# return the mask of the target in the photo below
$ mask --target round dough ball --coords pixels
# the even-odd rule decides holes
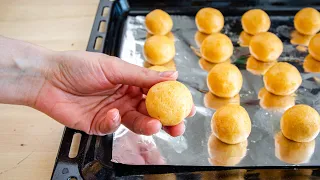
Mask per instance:
[[[231,41],[228,36],[225,35],[220,33],[215,33],[210,35],[202,42],[201,46],[200,51],[203,58],[213,63],[220,63],[225,61],[231,57],[233,53],[233,45]]]
[[[204,70],[208,72],[216,65],[221,63],[212,63],[208,61],[203,58],[200,58],[199,62],[199,66]],[[227,61],[221,62],[224,63],[229,63],[230,65],[231,61],[229,58]]]
[[[175,40],[174,36],[175,35],[171,32],[168,33],[164,35],[167,36],[170,40],[174,41]],[[151,34],[148,32],[147,31],[146,39],[147,39],[153,36],[153,34]]]
[[[223,142],[229,144],[236,144],[241,142],[246,141],[251,131],[251,123],[250,118],[247,112],[244,108],[239,105],[233,104],[228,104],[218,109],[214,114],[211,121],[212,130],[216,137]]]
[[[159,9],[156,9],[147,14],[147,15],[145,19],[145,23],[147,31],[151,34],[158,35],[165,35],[170,32],[173,26],[173,22],[169,14],[164,11]]]
[[[317,34],[311,38],[309,45],[309,52],[312,56],[315,59],[319,61],[320,61],[320,33],[318,34]]]
[[[314,140],[319,133],[320,127],[320,118],[318,112],[310,106],[300,104],[302,105],[296,105],[286,111],[283,115],[280,122],[281,131],[285,137],[293,141],[300,142],[308,142]]]
[[[165,36],[157,35],[155,35],[147,39],[144,45],[144,55],[146,60],[150,63],[154,65],[161,65],[166,63],[173,59],[173,58],[175,55],[175,49],[174,42],[167,37]]]
[[[160,72],[169,71],[171,71],[169,69],[163,66],[152,66],[147,69],[149,69]]]
[[[228,104],[240,104],[240,97],[238,93],[236,96],[229,98],[222,98],[215,95],[210,92],[207,92],[204,97],[204,103],[205,107],[213,109],[218,109]]]
[[[176,71],[176,66],[174,60],[170,60],[170,61],[166,63],[161,65],[161,66],[165,67],[171,71]],[[153,65],[146,61],[145,60],[143,66],[146,68],[148,68],[152,66],[153,66]]]
[[[146,98],[146,107],[148,112],[150,116],[154,118],[159,119],[163,126],[173,126],[179,124],[182,120],[188,116],[192,109],[193,103],[192,96],[188,88],[183,84],[177,81],[164,81],[166,82],[161,82],[151,87],[148,92]]]
[[[229,98],[233,97],[239,93],[242,87],[243,80],[242,75],[240,71],[235,65],[226,63],[222,63],[214,66],[208,74],[207,80],[207,84],[210,91],[212,93],[220,97]]]
[[[265,88],[270,92],[276,95],[280,95],[284,96],[292,94],[298,89],[302,82],[302,78],[297,68],[290,64],[285,62],[278,62],[269,69],[265,74],[263,78]]]
[[[234,145],[227,144],[221,141],[212,134],[209,138],[208,143],[208,150],[210,161],[212,165],[219,166],[233,166],[239,163],[243,158],[246,155],[248,142],[246,140],[237,144],[232,144]]]
[[[247,70],[253,74],[258,75],[264,75],[272,66],[276,64],[276,61],[270,62],[262,62],[257,60],[252,56],[251,56],[247,59],[246,68]]]
[[[318,73],[320,72],[320,61],[315,60],[310,54],[308,55],[307,55],[304,61],[303,66],[305,72]]]
[[[264,11],[260,9],[252,9],[243,14],[242,18],[241,19],[242,28],[248,33],[252,35],[255,35],[262,32],[266,32],[269,30],[271,23],[270,19],[267,13]]]
[[[314,36],[312,35],[306,35],[302,34],[295,30],[291,33],[291,38],[290,43],[294,45],[297,45],[308,46],[312,37]]]
[[[282,96],[274,95],[266,90],[265,88],[261,88],[259,92],[258,97],[260,100],[260,106],[264,109],[265,109],[282,112],[294,106],[295,104],[295,97],[294,95]]]
[[[294,20],[294,26],[296,30],[303,34],[308,35],[313,35],[317,33],[320,29],[320,14],[316,9],[312,8],[303,8],[295,15]]]
[[[296,164],[307,163],[310,159],[314,152],[315,148],[315,141],[313,140],[309,142],[298,142],[292,141],[283,136],[284,135],[280,132],[275,135],[275,154],[278,159],[289,164]]]
[[[219,10],[212,8],[201,8],[197,13],[195,19],[196,25],[199,31],[203,33],[208,34],[216,33],[221,31],[224,25],[224,18],[222,14]]]
[[[254,35],[251,35],[244,31],[243,30],[240,34],[238,44],[243,47],[248,47],[253,36]]]
[[[208,34],[202,33],[199,31],[198,30],[195,34],[194,38],[196,43],[198,47],[201,47],[201,45],[204,40],[207,36],[210,36]]]
[[[281,40],[274,34],[269,32],[263,32],[253,36],[250,42],[249,48],[250,54],[256,58],[258,60],[265,62],[276,61],[279,57],[281,54],[283,50],[283,44]]]

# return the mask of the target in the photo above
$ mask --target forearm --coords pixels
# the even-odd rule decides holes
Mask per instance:
[[[27,43],[20,41],[10,39],[0,36],[0,103],[11,104],[17,104],[24,105],[33,106],[40,90],[45,80],[46,65],[49,60],[51,56],[51,52],[43,48]]]

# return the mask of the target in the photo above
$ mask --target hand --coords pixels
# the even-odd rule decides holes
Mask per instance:
[[[150,117],[147,112],[144,97],[150,87],[161,81],[176,80],[178,75],[175,71],[162,72],[162,73],[150,70],[130,64],[115,57],[109,56],[103,54],[78,51],[69,52],[53,53],[44,71],[45,80],[34,102],[34,107],[50,116],[61,123],[71,128],[78,129],[90,134],[101,135],[114,132],[121,123],[134,132],[138,134],[151,135],[156,133],[161,129],[161,125],[160,121]],[[183,122],[175,126],[162,128],[172,136],[178,136],[184,133],[185,127]],[[194,107],[190,115],[195,113]]]

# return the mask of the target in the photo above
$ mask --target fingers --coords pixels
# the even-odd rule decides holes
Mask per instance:
[[[103,135],[107,134],[112,133],[117,130],[121,123],[121,117],[118,109],[110,109],[106,114],[104,118],[96,123],[94,129],[92,130],[93,134],[99,135]]]
[[[186,117],[193,117],[196,113],[196,109],[194,104],[193,103],[192,108],[188,116]]]
[[[149,135],[155,134],[156,133],[160,131],[162,125],[161,125],[160,121],[145,115],[139,112],[135,111],[129,111],[123,116],[122,120],[122,124],[123,124],[132,131],[138,134]]]
[[[185,131],[185,126],[184,122],[181,122],[181,123],[175,126],[167,126],[163,127],[163,130],[169,134],[174,137],[181,136]]]
[[[142,88],[149,88],[155,84],[159,82],[171,80],[176,80],[178,76],[178,72],[174,71],[159,72],[151,70],[128,63],[120,59],[114,57],[108,56],[104,56],[105,58],[99,60],[100,63],[102,67],[104,73],[106,77],[111,83],[116,84],[123,84],[141,87]],[[111,60],[109,59],[112,58]]]

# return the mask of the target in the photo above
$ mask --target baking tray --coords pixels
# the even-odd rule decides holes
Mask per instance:
[[[61,143],[52,175],[52,179],[215,179],[231,177],[245,179],[265,179],[280,178],[284,179],[299,178],[312,178],[316,179],[320,177],[319,166],[281,166],[277,167],[269,166],[234,167],[208,166],[182,166],[160,165],[155,166],[151,165],[127,165],[111,162],[113,135],[109,135],[102,137],[85,135],[85,133],[72,129],[66,128]],[[263,8],[269,15],[286,16],[292,16],[304,6],[311,6],[319,9],[319,1],[310,0],[308,1],[290,1],[286,0],[278,1],[271,0],[267,1],[250,0],[218,1],[154,1],[140,1],[142,0],[130,1],[123,0],[117,1],[113,1],[101,0],[97,12],[88,44],[87,51],[100,52],[119,57],[124,25],[128,16],[145,15],[153,9],[160,8],[173,15],[183,15],[194,16],[199,9],[203,7],[214,7],[220,9],[225,16],[232,16],[241,15],[246,11],[253,8]],[[68,156],[73,136],[76,132],[82,134],[78,155],[74,158],[69,158]],[[106,32],[99,32],[99,26],[102,21],[106,23]],[[102,43],[100,48],[95,48],[97,39],[102,39]],[[110,8],[106,17],[103,14],[105,8]]]

